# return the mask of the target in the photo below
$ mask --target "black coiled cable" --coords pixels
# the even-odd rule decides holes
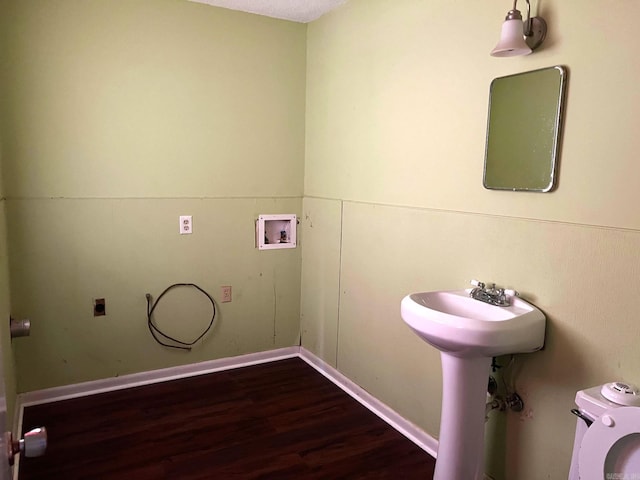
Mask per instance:
[[[203,289],[197,285],[192,283],[177,283],[166,288],[152,304],[151,300],[151,296],[148,292],[146,295],[147,305],[147,321],[149,330],[156,342],[165,347],[190,351],[192,346],[207,334],[213,325],[216,313],[216,308],[214,299]],[[212,306],[212,316],[208,325],[201,335],[191,342],[184,342],[168,335],[161,331],[152,321],[152,315],[156,307],[164,295],[169,291],[178,287],[192,287],[197,289],[208,298]],[[162,341],[157,335],[159,335],[167,340],[177,343],[179,345],[173,345]]]

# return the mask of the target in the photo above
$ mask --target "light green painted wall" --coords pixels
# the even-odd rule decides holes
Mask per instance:
[[[11,309],[9,266],[7,239],[6,204],[2,178],[3,170],[2,165],[3,137],[0,131],[0,320],[0,346],[1,350],[0,373],[4,381],[4,395],[6,403],[6,430],[12,430],[17,390],[14,357],[10,335],[9,324]],[[0,112],[4,111],[4,97],[0,94]],[[6,42],[2,32],[0,32],[0,45]],[[0,68],[0,79],[2,79],[4,70]]]
[[[569,413],[577,390],[619,379],[640,384],[640,354],[636,346],[640,331],[636,312],[640,307],[640,218],[635,207],[640,189],[639,139],[634,130],[640,114],[640,68],[634,58],[634,20],[640,13],[640,6],[628,4],[624,13],[612,12],[608,2],[543,1],[541,14],[551,26],[544,48],[528,57],[497,59],[488,54],[497,41],[501,22],[510,5],[497,2],[478,4],[435,1],[352,0],[344,6],[308,26],[307,100],[303,272],[338,263],[333,271],[311,279],[303,275],[301,310],[305,332],[337,332],[334,343],[318,346],[318,335],[303,337],[303,344],[337,366],[340,371],[433,435],[438,437],[441,388],[440,362],[437,352],[410,332],[400,319],[400,299],[411,291],[464,288],[473,277],[515,288],[545,311],[548,319],[545,351],[518,356],[509,376],[526,402],[526,410],[489,421],[487,471],[497,479],[567,478],[576,419]],[[567,105],[558,190],[550,194],[499,192],[482,189],[482,175],[489,88],[492,78],[558,64],[569,67]],[[314,295],[330,300],[338,311],[324,316]],[[315,218],[323,219],[321,229],[310,228]]]
[[[130,199],[60,200],[8,200],[11,247],[12,310],[18,315],[32,317],[32,333],[30,338],[14,342],[20,391],[25,391],[271,349],[297,344],[299,328],[300,262],[299,249],[261,252],[254,248],[254,220],[259,213],[298,212],[300,199]],[[190,353],[165,349],[154,342],[147,329],[145,293],[151,293],[155,299],[168,285],[180,282],[197,283],[219,302],[221,285],[233,285],[233,302],[218,304],[217,324],[207,338]],[[171,335],[184,340],[192,340],[205,328],[210,318],[209,304],[205,297],[189,291],[169,293],[158,306],[155,316],[157,323]],[[179,236],[177,218],[182,213],[193,214],[195,232],[190,236]],[[107,299],[107,316],[93,317],[92,298]]]
[[[304,159],[306,26],[179,0],[136,0],[118,3],[107,0],[3,1],[1,61],[3,61],[3,113],[0,118],[8,231],[12,314],[32,319],[32,336],[13,343],[19,392],[294,345],[299,341],[301,249],[259,252],[254,246],[254,221],[260,213],[301,213]],[[220,286],[233,285],[233,302],[218,305],[217,322],[212,332],[190,353],[165,349],[154,342],[147,329],[145,292],[157,297],[165,287],[177,282],[196,282],[220,301]],[[168,332],[186,340],[194,338],[209,320],[208,302],[189,291],[171,293],[158,307],[157,320]],[[178,235],[178,215],[193,215],[194,233],[190,237]],[[106,297],[107,316],[93,318],[92,299]]]
[[[336,368],[337,354],[340,277],[341,221],[342,209],[340,202],[306,197],[303,202],[303,217],[301,221],[301,227],[304,238],[301,282],[304,287],[301,293],[301,304],[305,306],[301,311],[301,339],[304,346]]]
[[[10,1],[3,15],[10,43],[3,57],[8,72],[6,86],[8,98],[4,117],[5,193],[7,197],[121,198],[301,196],[304,155],[305,26],[179,0],[136,0],[116,3],[105,0],[36,0],[28,2]]]
[[[411,0],[394,2],[354,0],[308,26],[307,126],[305,195],[474,212],[626,228],[640,229],[640,215],[619,205],[634,205],[640,185],[640,176],[630,174],[638,165],[630,153],[638,146],[634,135],[628,135],[640,104],[640,92],[634,86],[639,73],[633,49],[626,47],[633,34],[633,23],[629,15],[613,12],[602,19],[609,2],[544,2],[542,14],[550,24],[549,38],[540,50],[530,56],[505,59],[490,57],[487,52],[495,45],[508,3],[474,4]],[[490,80],[496,77],[557,64],[567,65],[569,70],[567,109],[560,172],[560,188],[552,195],[518,194],[485,191],[478,180],[482,174]],[[454,45],[446,44],[454,21],[456,26]],[[631,3],[625,12],[636,13],[639,6]]]

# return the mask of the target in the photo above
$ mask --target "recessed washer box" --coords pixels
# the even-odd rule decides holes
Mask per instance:
[[[260,250],[278,249],[287,248],[296,248],[297,215],[293,214],[276,214],[274,215],[259,215],[256,225],[256,244]]]

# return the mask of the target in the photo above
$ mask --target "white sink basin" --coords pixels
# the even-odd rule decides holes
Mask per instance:
[[[409,294],[401,301],[401,316],[411,329],[428,343],[441,351],[460,357],[491,357],[509,354],[531,352],[538,350],[543,347],[545,330],[545,316],[538,308],[517,297],[512,297],[511,305],[507,307],[494,306],[469,297],[469,290],[457,290],[453,291],[438,291]]]

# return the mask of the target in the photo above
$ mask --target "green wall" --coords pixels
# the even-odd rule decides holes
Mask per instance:
[[[6,430],[12,430],[17,390],[14,358],[9,328],[9,321],[11,310],[8,246],[7,241],[7,225],[6,216],[7,204],[5,196],[3,177],[3,141],[5,137],[4,132],[0,132],[0,320],[0,346],[2,352],[0,363],[0,372],[4,380],[2,385],[6,402]],[[4,95],[0,95],[0,112],[5,111],[6,104]],[[0,45],[6,45],[7,41],[4,32],[0,32]],[[4,77],[6,70],[0,68],[0,83]],[[0,123],[2,120],[2,114],[0,114]],[[3,58],[0,52],[0,59]]]
[[[466,288],[473,277],[515,289],[548,314],[545,350],[517,357],[505,380],[513,383],[526,404],[524,412],[493,415],[488,425],[487,472],[497,479],[534,480],[567,478],[576,420],[570,413],[577,390],[619,379],[640,384],[639,322],[640,294],[640,216],[637,211],[640,171],[637,155],[640,145],[636,127],[640,112],[640,67],[635,59],[634,20],[640,13],[640,6],[628,4],[624,13],[610,11],[608,1],[531,2],[549,24],[549,36],[542,48],[530,56],[504,59],[490,57],[509,3],[481,2],[353,0],[307,27],[307,86],[303,274],[301,313],[302,344],[336,366],[341,372],[437,438],[440,423],[441,381],[439,353],[412,333],[400,319],[400,301],[408,292]],[[489,89],[492,78],[559,64],[570,70],[558,190],[549,194],[491,191],[481,187]]]
[[[299,344],[301,249],[259,252],[254,246],[255,220],[260,213],[301,213],[304,158],[306,26],[178,0],[137,0],[114,2],[107,0],[3,1],[2,9],[3,113],[1,117],[4,189],[8,228],[12,315],[32,319],[32,337],[14,341],[17,391],[21,392]],[[220,286],[233,286],[233,302],[219,303],[216,326],[191,353],[167,349],[156,344],[147,330],[145,293],[158,297],[164,288],[176,282],[195,282],[220,301]],[[191,341],[207,325],[210,315],[207,299],[187,290],[169,293],[157,309],[157,322],[171,334]],[[178,235],[178,215],[193,215],[194,234]],[[106,297],[108,315],[94,318],[92,299]]]

